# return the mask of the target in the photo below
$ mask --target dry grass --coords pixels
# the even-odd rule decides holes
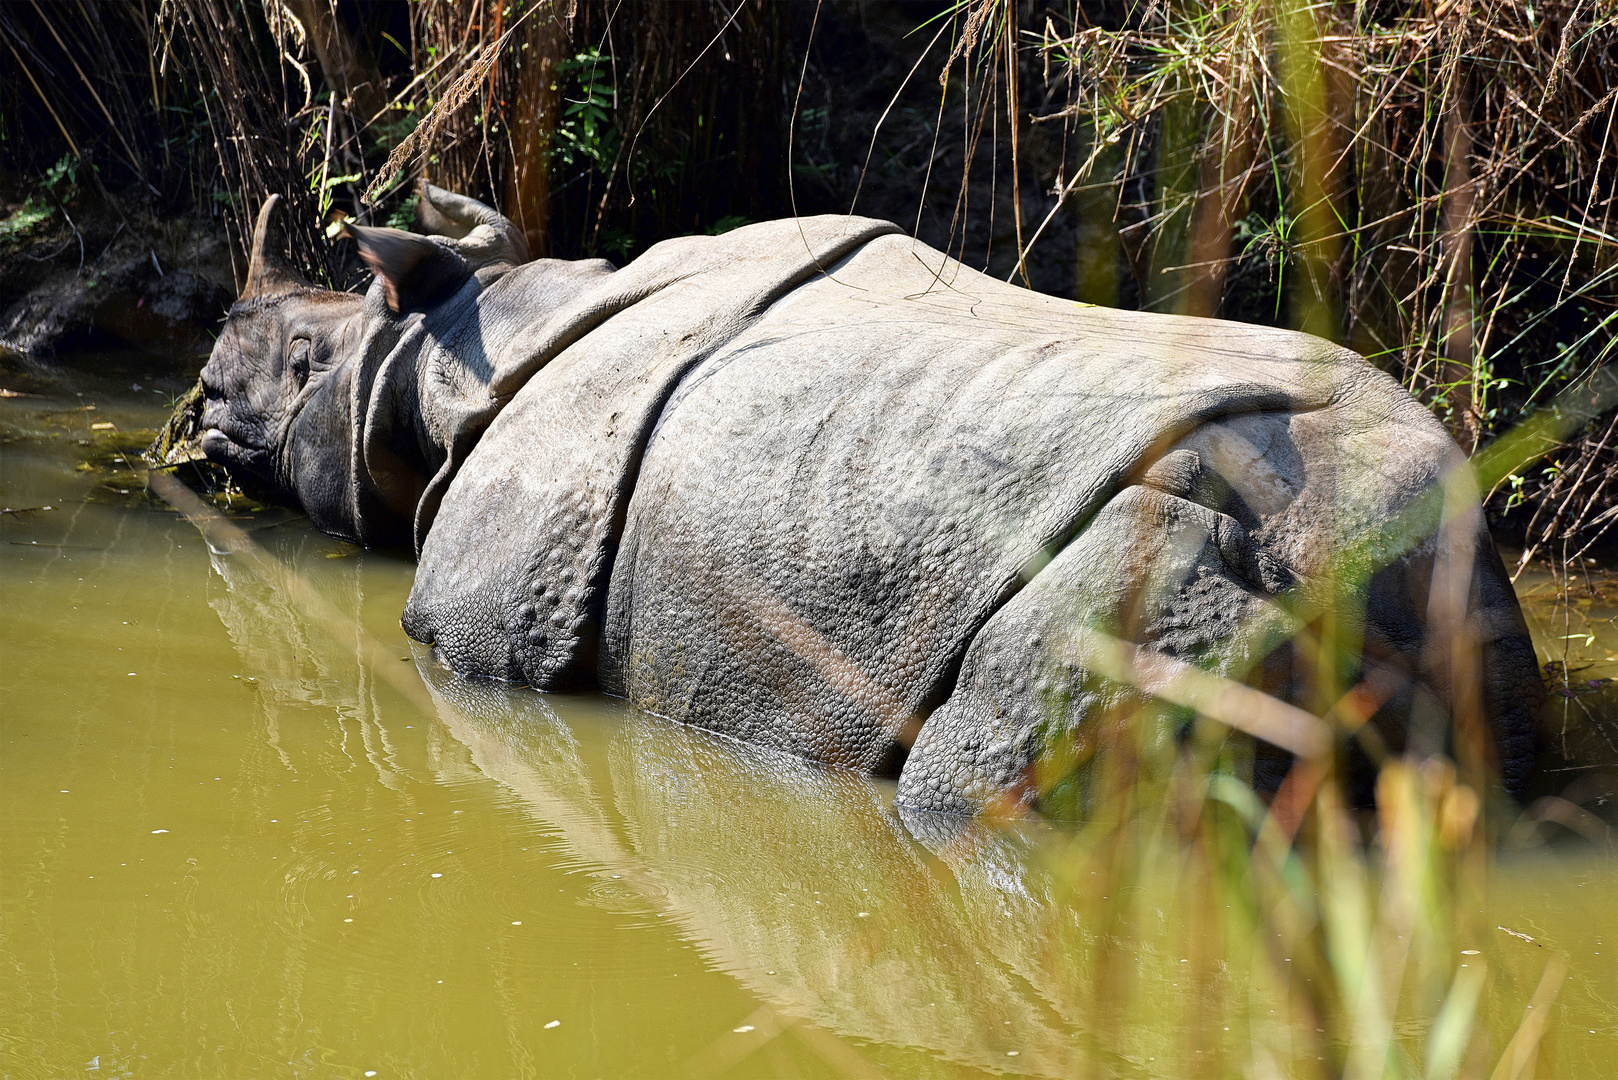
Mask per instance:
[[[401,145],[371,193],[419,168],[452,189],[486,193],[523,227],[535,254],[626,256],[658,238],[706,229],[728,212],[761,217],[784,201],[786,103],[783,90],[785,11],[766,5],[704,2],[629,5],[573,0],[541,0],[490,10],[443,0],[424,0],[412,6],[413,48],[418,76],[407,96],[423,119],[408,145]]]
[[[1618,9],[1595,0],[1557,0],[1532,6],[1488,0],[1433,5],[1145,0],[1110,11],[1114,22],[1026,29],[1020,40],[1063,98],[1037,122],[1062,124],[1082,153],[1061,182],[1067,191],[1116,208],[1114,222],[1147,306],[1198,314],[1237,313],[1283,322],[1346,342],[1393,373],[1444,417],[1463,446],[1476,447],[1611,359],[1618,342],[1618,240],[1613,223],[1618,176],[1614,115],[1618,94]],[[1532,554],[1558,556],[1587,548],[1612,525],[1614,450],[1605,419],[1554,458],[1504,480]],[[1254,292],[1271,297],[1272,311],[1253,310]]]

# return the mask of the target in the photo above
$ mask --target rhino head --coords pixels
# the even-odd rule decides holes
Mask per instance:
[[[254,232],[245,287],[232,308],[201,376],[203,395],[200,450],[209,459],[266,484],[289,497],[298,497],[316,478],[298,473],[294,435],[311,402],[320,397],[341,357],[352,351],[363,301],[360,296],[316,288],[278,259],[280,196],[271,196],[261,209]]]
[[[304,508],[318,527],[331,534],[369,544],[407,542],[415,502],[434,463],[427,461],[378,463],[365,461],[365,435],[374,423],[394,430],[419,421],[407,415],[414,369],[393,372],[394,385],[378,386],[375,376],[411,325],[463,293],[473,293],[527,259],[526,245],[514,224],[484,204],[422,183],[422,220],[437,236],[349,224],[342,226],[376,276],[365,296],[315,287],[285,263],[280,196],[272,195],[261,208],[254,231],[245,286],[231,310],[200,377],[200,414],[186,418],[200,455]]]

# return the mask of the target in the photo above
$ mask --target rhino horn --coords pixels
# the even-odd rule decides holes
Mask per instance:
[[[453,239],[457,250],[474,269],[501,262],[519,264],[529,260],[529,251],[521,230],[507,218],[480,201],[439,188],[423,179],[418,183],[418,216],[423,230]]]
[[[273,193],[264,203],[257,218],[250,250],[248,271],[241,299],[272,295],[309,286],[283,263],[280,253],[285,249],[285,235],[280,219],[281,196]]]

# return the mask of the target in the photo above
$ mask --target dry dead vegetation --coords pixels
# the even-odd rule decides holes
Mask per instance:
[[[1078,150],[1061,186],[1094,213],[1113,207],[1119,242],[1150,306],[1198,314],[1243,313],[1341,339],[1394,373],[1444,417],[1462,444],[1472,448],[1510,429],[1530,407],[1587,378],[1612,358],[1618,325],[1618,236],[1613,232],[1618,160],[1613,118],[1618,91],[1618,8],[1599,0],[1347,3],[1147,0],[1066,26],[1006,27],[997,44],[1017,39],[1040,54],[1056,106],[1037,122],[1062,124]],[[1612,526],[1617,467],[1611,418],[1604,415],[1543,464],[1508,476],[1502,496],[1526,538],[1524,557],[1578,558]],[[985,1],[970,8],[988,33],[1007,8]]]

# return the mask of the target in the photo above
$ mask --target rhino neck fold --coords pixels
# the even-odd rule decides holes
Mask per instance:
[[[282,461],[286,487],[293,492],[316,527],[331,535],[360,544],[376,544],[383,525],[372,508],[373,501],[357,481],[353,450],[354,413],[352,407],[352,392],[358,365],[344,362],[331,369],[292,423]]]
[[[388,310],[379,290],[373,288],[354,327],[358,344],[328,373],[292,426],[283,465],[288,489],[295,493],[321,530],[370,546],[404,546],[426,533],[446,484],[499,409],[488,388],[497,370],[488,343],[506,341],[533,319],[530,300],[552,308],[566,295],[607,271],[607,263],[545,263],[478,273],[431,311],[398,315]]]
[[[419,314],[394,315],[374,289],[352,329],[358,343],[325,374],[291,425],[282,464],[286,484],[322,531],[369,547],[409,545],[419,496],[444,455],[419,405],[422,370],[446,334],[454,337],[454,326],[468,319],[481,287],[473,280],[426,318]]]

